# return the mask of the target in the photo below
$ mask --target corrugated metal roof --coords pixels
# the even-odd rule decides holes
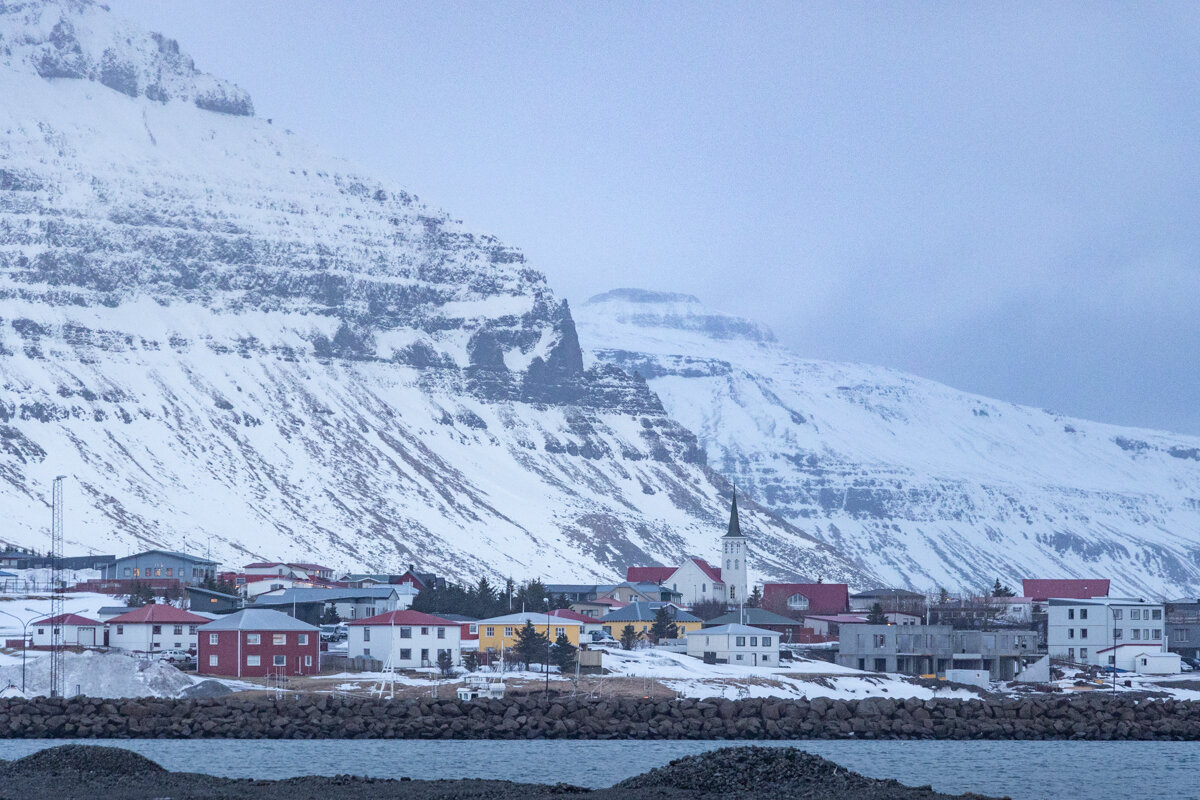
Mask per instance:
[[[635,602],[606,614],[597,621],[602,623],[611,622],[650,622],[654,621],[658,608],[667,607],[672,620],[676,622],[701,622],[699,618],[685,611],[679,610],[665,603],[649,603]]]
[[[408,594],[412,592],[401,589],[401,585],[389,585],[387,586],[357,588],[286,588],[279,595],[261,596],[255,601],[255,605],[264,606],[289,605],[295,603],[327,602],[357,598],[372,599],[385,599],[394,594]]]
[[[700,635],[719,635],[724,634],[777,636],[776,632],[770,630],[752,627],[740,624],[729,624],[710,628],[703,628],[697,631],[688,632],[687,636]]]
[[[281,612],[268,609],[243,609],[243,610],[227,615],[202,626],[205,632],[228,630],[271,631],[296,631],[313,632],[320,631],[317,627],[301,621]]]
[[[201,624],[208,622],[207,618],[177,608],[168,604],[160,604],[156,603],[146,605],[115,617],[109,620],[109,624],[142,624],[165,623]]]

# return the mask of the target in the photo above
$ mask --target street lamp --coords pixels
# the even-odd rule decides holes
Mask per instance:
[[[551,650],[550,644],[551,634],[551,617],[550,613],[551,609],[551,602],[548,594],[545,599],[547,624],[547,645],[546,662],[544,666],[545,678],[545,699],[548,700],[549,682],[549,665]]]
[[[42,614],[31,609],[25,608],[24,610],[33,613],[35,616],[26,621],[8,612],[0,611],[0,614],[13,618],[22,624],[22,681],[21,690],[24,695],[26,683],[26,659],[27,637],[27,626]]]

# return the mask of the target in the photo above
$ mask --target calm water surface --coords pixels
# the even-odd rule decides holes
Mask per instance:
[[[308,775],[350,774],[421,779],[498,778],[544,783],[567,782],[590,787],[605,787],[675,759],[737,742],[648,741],[601,741],[221,740],[0,740],[0,759],[14,759],[47,747],[71,742],[122,747],[141,753],[170,770],[200,772],[221,776],[272,779]],[[794,746],[820,755],[868,776],[896,779],[910,785],[932,784],[935,790],[951,793],[974,792],[1026,800],[1129,800],[1133,798],[1169,798],[1173,800],[1200,800],[1200,742],[1137,742],[803,741],[745,743],[775,746]],[[511,769],[517,762],[527,765],[523,775]]]

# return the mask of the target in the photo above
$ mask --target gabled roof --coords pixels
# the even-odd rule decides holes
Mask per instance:
[[[651,603],[635,602],[613,611],[605,615],[598,620],[588,620],[592,622],[608,623],[613,622],[653,622],[658,609],[665,606],[671,619],[676,622],[701,622],[699,618],[685,611],[680,610],[667,603]]]
[[[773,608],[786,608],[787,600],[795,594],[801,594],[809,600],[809,608],[804,610],[804,614],[835,614],[845,611],[849,605],[848,585],[843,583],[765,583],[763,591],[763,605]]]
[[[551,616],[559,617],[589,624],[594,624],[598,622],[597,618],[587,616],[569,609],[555,609],[550,612]]]
[[[722,573],[720,569],[711,565],[703,559],[695,557],[688,559],[696,564],[706,576],[716,583],[723,583]]]
[[[643,566],[637,567],[628,567],[626,573],[626,581],[632,583],[653,583],[658,584],[667,581],[677,569],[677,567]]]
[[[44,625],[54,625],[65,626],[69,625],[80,626],[99,626],[103,623],[83,616],[71,613],[66,613],[53,617],[40,620],[33,624]]]
[[[1052,598],[1064,598],[1087,599],[1108,596],[1110,589],[1110,579],[1024,579],[1022,583],[1024,595],[1036,601],[1043,601]]]
[[[718,626],[728,624],[799,626],[803,624],[794,619],[780,615],[763,608],[745,608],[744,610],[731,612],[709,620],[705,624],[709,626]]]
[[[741,624],[727,624],[716,627],[705,628],[695,631],[688,632],[687,636],[702,635],[709,635],[732,634],[742,635],[744,634],[755,635],[778,636],[775,632],[770,630],[753,627]]]
[[[889,598],[894,599],[924,599],[925,595],[896,587],[878,587],[850,595],[856,599],[867,599],[874,598],[885,599]]]
[[[219,562],[180,552],[160,549],[152,549],[143,552],[115,559],[117,561],[122,561],[142,558],[156,553],[199,564],[204,564],[215,565]]]
[[[449,626],[458,627],[460,622],[412,610],[398,610],[351,621],[347,625],[361,625],[384,626],[396,625],[409,626]]]
[[[165,623],[204,624],[209,622],[208,618],[182,610],[168,604],[153,603],[137,608],[108,620],[108,624],[160,624]]]
[[[244,609],[203,625],[204,632],[230,630],[267,631],[296,631],[313,632],[320,631],[317,627],[301,621],[281,612],[267,609]]]
[[[526,612],[519,612],[478,621],[482,625],[523,625],[527,620],[536,627],[572,625],[576,626],[582,624],[574,620],[548,615],[544,613]]]

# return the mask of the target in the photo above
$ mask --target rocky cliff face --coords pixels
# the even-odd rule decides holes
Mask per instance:
[[[1023,577],[1112,577],[1115,591],[1140,595],[1193,596],[1200,588],[1200,439],[1094,423],[988,399],[884,368],[800,359],[776,343],[768,330],[752,322],[712,311],[690,296],[621,289],[592,299],[579,310],[580,332],[598,360],[644,377],[671,414],[698,435],[712,465],[745,492],[808,533],[857,558],[889,582],[914,588],[976,588],[1000,579],[1013,583]]]
[[[253,116],[251,99],[231,84],[199,72],[174,42],[113,20],[102,5],[65,0],[41,3],[0,2],[0,398],[0,492],[7,523],[0,536],[16,544],[44,546],[49,480],[56,473],[70,474],[67,549],[122,553],[151,546],[207,551],[233,565],[252,558],[301,558],[349,568],[388,569],[412,563],[459,577],[613,578],[631,563],[674,562],[684,554],[714,556],[726,514],[730,487],[709,469],[694,436],[668,416],[646,383],[607,363],[586,366],[570,311],[517,249],[470,229],[400,188],[383,183]],[[764,551],[761,573],[866,581],[870,576],[830,548],[752,506],[742,522]]]

